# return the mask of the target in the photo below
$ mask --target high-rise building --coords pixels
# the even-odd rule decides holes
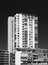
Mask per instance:
[[[20,49],[21,48],[21,49],[27,49],[27,48],[30,48],[30,49],[35,49],[35,48],[38,48],[38,17],[32,15],[27,15],[27,14],[17,13],[13,18],[12,16],[8,17],[8,51],[9,51],[9,65],[12,64],[14,65],[15,64],[15,65],[21,65],[21,57],[23,55],[24,52],[26,54],[25,52],[16,50],[17,48]],[[12,54],[14,54],[14,57],[16,57],[14,59],[10,57],[12,57]],[[13,59],[14,60],[13,63],[11,62],[12,60]],[[15,52],[14,51],[15,51]],[[14,53],[15,53],[15,54]]]
[[[15,48],[30,48],[34,49],[38,47],[38,17],[31,15],[24,14],[20,13],[19,14],[17,13],[14,17],[10,17],[12,16],[8,17],[8,49],[9,53],[16,51],[15,50]]]

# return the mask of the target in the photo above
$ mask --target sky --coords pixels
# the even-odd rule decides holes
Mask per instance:
[[[38,1],[34,2],[33,1],[31,2],[27,2],[29,1],[24,2],[20,2],[22,1],[18,2],[16,0],[16,3],[10,2],[12,3],[4,3],[0,4],[0,50],[6,50],[7,48],[7,32],[8,28],[7,30],[8,25],[7,22],[8,22],[8,18],[9,16],[13,16],[17,13],[24,13],[36,15],[38,18],[38,44],[39,48],[48,48],[48,3],[46,2],[36,2]]]

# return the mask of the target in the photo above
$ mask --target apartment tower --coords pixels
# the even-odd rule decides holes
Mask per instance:
[[[14,17],[10,16],[9,18],[8,16],[8,51],[10,52],[14,52],[15,48],[32,48],[33,49],[38,47],[38,17],[31,15],[27,14],[29,15],[20,13],[19,14],[17,13]]]
[[[14,53],[15,51],[15,65],[20,65],[21,63],[21,54],[22,52],[21,51],[17,51],[16,48],[26,49],[27,48],[33,49],[38,48],[38,17],[31,15],[27,14],[17,13],[16,15],[12,17],[13,16],[8,17],[8,44],[9,58],[9,65],[10,63],[10,53]]]

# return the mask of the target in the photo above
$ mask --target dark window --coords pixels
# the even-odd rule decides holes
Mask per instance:
[[[16,36],[15,34],[15,38],[16,40]]]
[[[16,31],[16,26],[15,28],[15,33]]]
[[[21,29],[24,30],[24,29],[25,28]]]
[[[16,48],[16,45],[15,46]]]
[[[22,25],[24,25],[23,23]]]
[[[38,28],[39,27],[35,27],[36,31]]]
[[[19,33],[19,30],[18,31]]]
[[[18,27],[17,29],[19,29]]]
[[[20,19],[18,18],[17,18],[18,20]]]
[[[27,57],[21,57],[21,59],[27,59]]]
[[[39,21],[35,20],[35,24],[38,24],[38,22]]]
[[[27,23],[25,23],[23,24],[27,26]]]
[[[25,17],[25,22],[27,22],[27,19]]]
[[[27,41],[26,39],[25,41]]]
[[[18,37],[18,39],[19,39],[19,38]]]
[[[19,34],[19,33],[18,32],[18,34]]]
[[[14,19],[15,21],[16,23],[16,15]]]
[[[19,38],[19,35],[18,36]]]
[[[33,55],[33,60],[38,58],[38,55]]]
[[[38,41],[38,37],[35,37],[35,41]]]
[[[27,47],[26,45],[25,47]]]
[[[38,37],[38,34],[35,34],[36,37]]]
[[[23,40],[22,42],[24,42]]]
[[[27,38],[24,39],[27,40]]]
[[[38,44],[36,42],[35,47],[36,48],[38,48]]]
[[[16,46],[16,41],[15,44]]]

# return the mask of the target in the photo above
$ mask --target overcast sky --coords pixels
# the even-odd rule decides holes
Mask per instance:
[[[15,4],[14,5],[12,1],[12,3],[8,3],[7,5],[7,3],[3,4],[4,3],[0,4],[0,50],[8,49],[7,48],[7,21],[9,16],[13,16],[17,13],[21,12],[22,13],[33,14],[37,16],[38,18],[38,29],[39,43],[38,44],[40,48],[48,48],[48,3],[46,2],[17,2],[17,0]]]

